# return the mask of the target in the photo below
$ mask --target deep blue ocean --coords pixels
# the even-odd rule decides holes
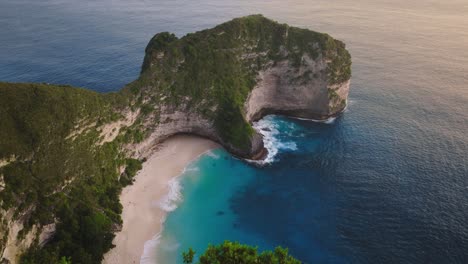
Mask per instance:
[[[156,32],[169,31],[180,35],[210,27],[237,16],[259,13],[279,21],[327,33],[345,42],[353,57],[353,75],[348,109],[342,116],[330,123],[317,123],[273,116],[263,119],[257,127],[270,127],[267,137],[270,150],[278,151],[271,162],[260,167],[235,159],[223,150],[218,149],[192,163],[178,180],[173,202],[178,206],[167,217],[164,230],[159,239],[158,256],[161,263],[175,263],[181,252],[191,247],[200,252],[210,243],[219,243],[226,239],[259,245],[259,249],[271,249],[277,245],[288,247],[293,255],[307,263],[468,263],[468,2],[464,0],[396,0],[392,1],[352,0],[233,1],[211,0],[188,1],[132,0],[71,1],[61,0],[1,0],[0,8],[0,81],[70,84],[104,92],[117,90],[138,76],[147,42]]]

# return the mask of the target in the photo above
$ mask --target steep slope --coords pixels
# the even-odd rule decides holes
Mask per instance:
[[[113,235],[113,225],[120,223],[121,206],[117,200],[122,186],[126,184],[127,173],[120,177],[119,167],[125,168],[136,162],[126,158],[121,148],[123,137],[101,145],[103,138],[99,136],[105,123],[111,123],[121,118],[118,111],[120,103],[118,94],[100,94],[87,90],[68,87],[37,84],[18,84],[0,83],[0,161],[0,177],[2,184],[0,191],[0,230],[2,235],[0,246],[2,257],[15,263],[19,254],[32,245],[46,245],[44,250],[35,252],[31,258],[31,263],[56,263],[58,258],[63,255],[79,260],[83,263],[94,263],[99,261],[103,252],[110,248]],[[88,233],[90,237],[83,237],[83,233]]]
[[[233,20],[213,28],[184,36],[180,39],[169,33],[157,33],[148,44],[140,77],[117,93],[102,94],[79,88],[41,84],[22,84],[0,83],[0,235],[0,253],[3,259],[16,263],[24,251],[21,261],[25,263],[56,263],[62,256],[71,257],[73,263],[99,263],[103,253],[112,246],[113,232],[119,228],[121,207],[117,199],[122,187],[132,182],[132,177],[141,166],[141,162],[152,153],[157,143],[174,134],[189,133],[209,138],[220,143],[233,154],[246,158],[260,158],[265,154],[261,135],[252,128],[251,123],[267,114],[283,114],[306,118],[323,119],[339,114],[345,107],[349,88],[351,59],[343,43],[328,35],[277,23],[258,14]]]

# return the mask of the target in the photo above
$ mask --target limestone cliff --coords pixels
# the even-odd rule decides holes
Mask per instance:
[[[174,134],[187,133],[203,136],[218,142],[233,154],[244,158],[259,159],[265,154],[261,135],[252,128],[252,122],[268,114],[278,114],[315,119],[325,119],[339,114],[346,106],[351,74],[351,59],[343,43],[327,35],[278,23],[258,14],[233,20],[212,28],[178,38],[170,33],[158,33],[148,43],[140,77],[117,93],[103,94],[67,86],[0,83],[0,260],[15,263],[21,258],[25,263],[58,263],[62,257],[70,257],[73,263],[99,263],[103,253],[112,247],[113,232],[119,229],[121,208],[118,198],[121,189],[132,182],[132,178],[141,167],[141,162],[152,153],[159,142]]]
[[[336,84],[329,83],[325,74],[326,62],[321,58],[314,60],[307,56],[303,56],[303,65],[295,70],[291,70],[289,66],[290,62],[286,60],[279,63],[260,72],[257,78],[257,84],[249,95],[245,105],[245,109],[246,117],[249,122],[256,121],[269,114],[281,114],[289,116],[311,119],[320,120],[326,119],[337,115],[344,109],[348,95],[350,82],[349,80]],[[307,74],[307,70],[317,78],[311,78],[305,82],[302,79],[303,75]]]

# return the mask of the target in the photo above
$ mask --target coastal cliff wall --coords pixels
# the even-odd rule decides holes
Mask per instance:
[[[256,121],[269,114],[281,114],[289,116],[311,119],[321,120],[338,115],[344,109],[348,95],[350,82],[349,80],[336,84],[329,84],[326,71],[327,67],[327,63],[321,56],[316,60],[311,59],[308,55],[302,57],[301,67],[295,68],[290,67],[291,62],[287,60],[278,63],[260,72],[257,77],[257,84],[249,95],[245,105],[246,119],[250,122]]]

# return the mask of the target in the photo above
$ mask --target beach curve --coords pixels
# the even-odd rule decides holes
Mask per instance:
[[[206,152],[219,147],[219,145],[209,140],[193,136],[183,135],[178,135],[170,138],[163,142],[158,150],[150,156],[144,164],[142,169],[135,177],[134,183],[124,188],[120,196],[120,201],[123,207],[122,216],[123,223],[122,230],[117,232],[113,242],[115,247],[105,254],[103,263],[107,264],[130,263],[155,263],[155,250],[153,250],[156,245],[155,239],[162,230],[164,220],[169,210],[160,204],[167,198],[171,191],[171,184],[177,176],[181,175],[186,167],[194,160]]]

